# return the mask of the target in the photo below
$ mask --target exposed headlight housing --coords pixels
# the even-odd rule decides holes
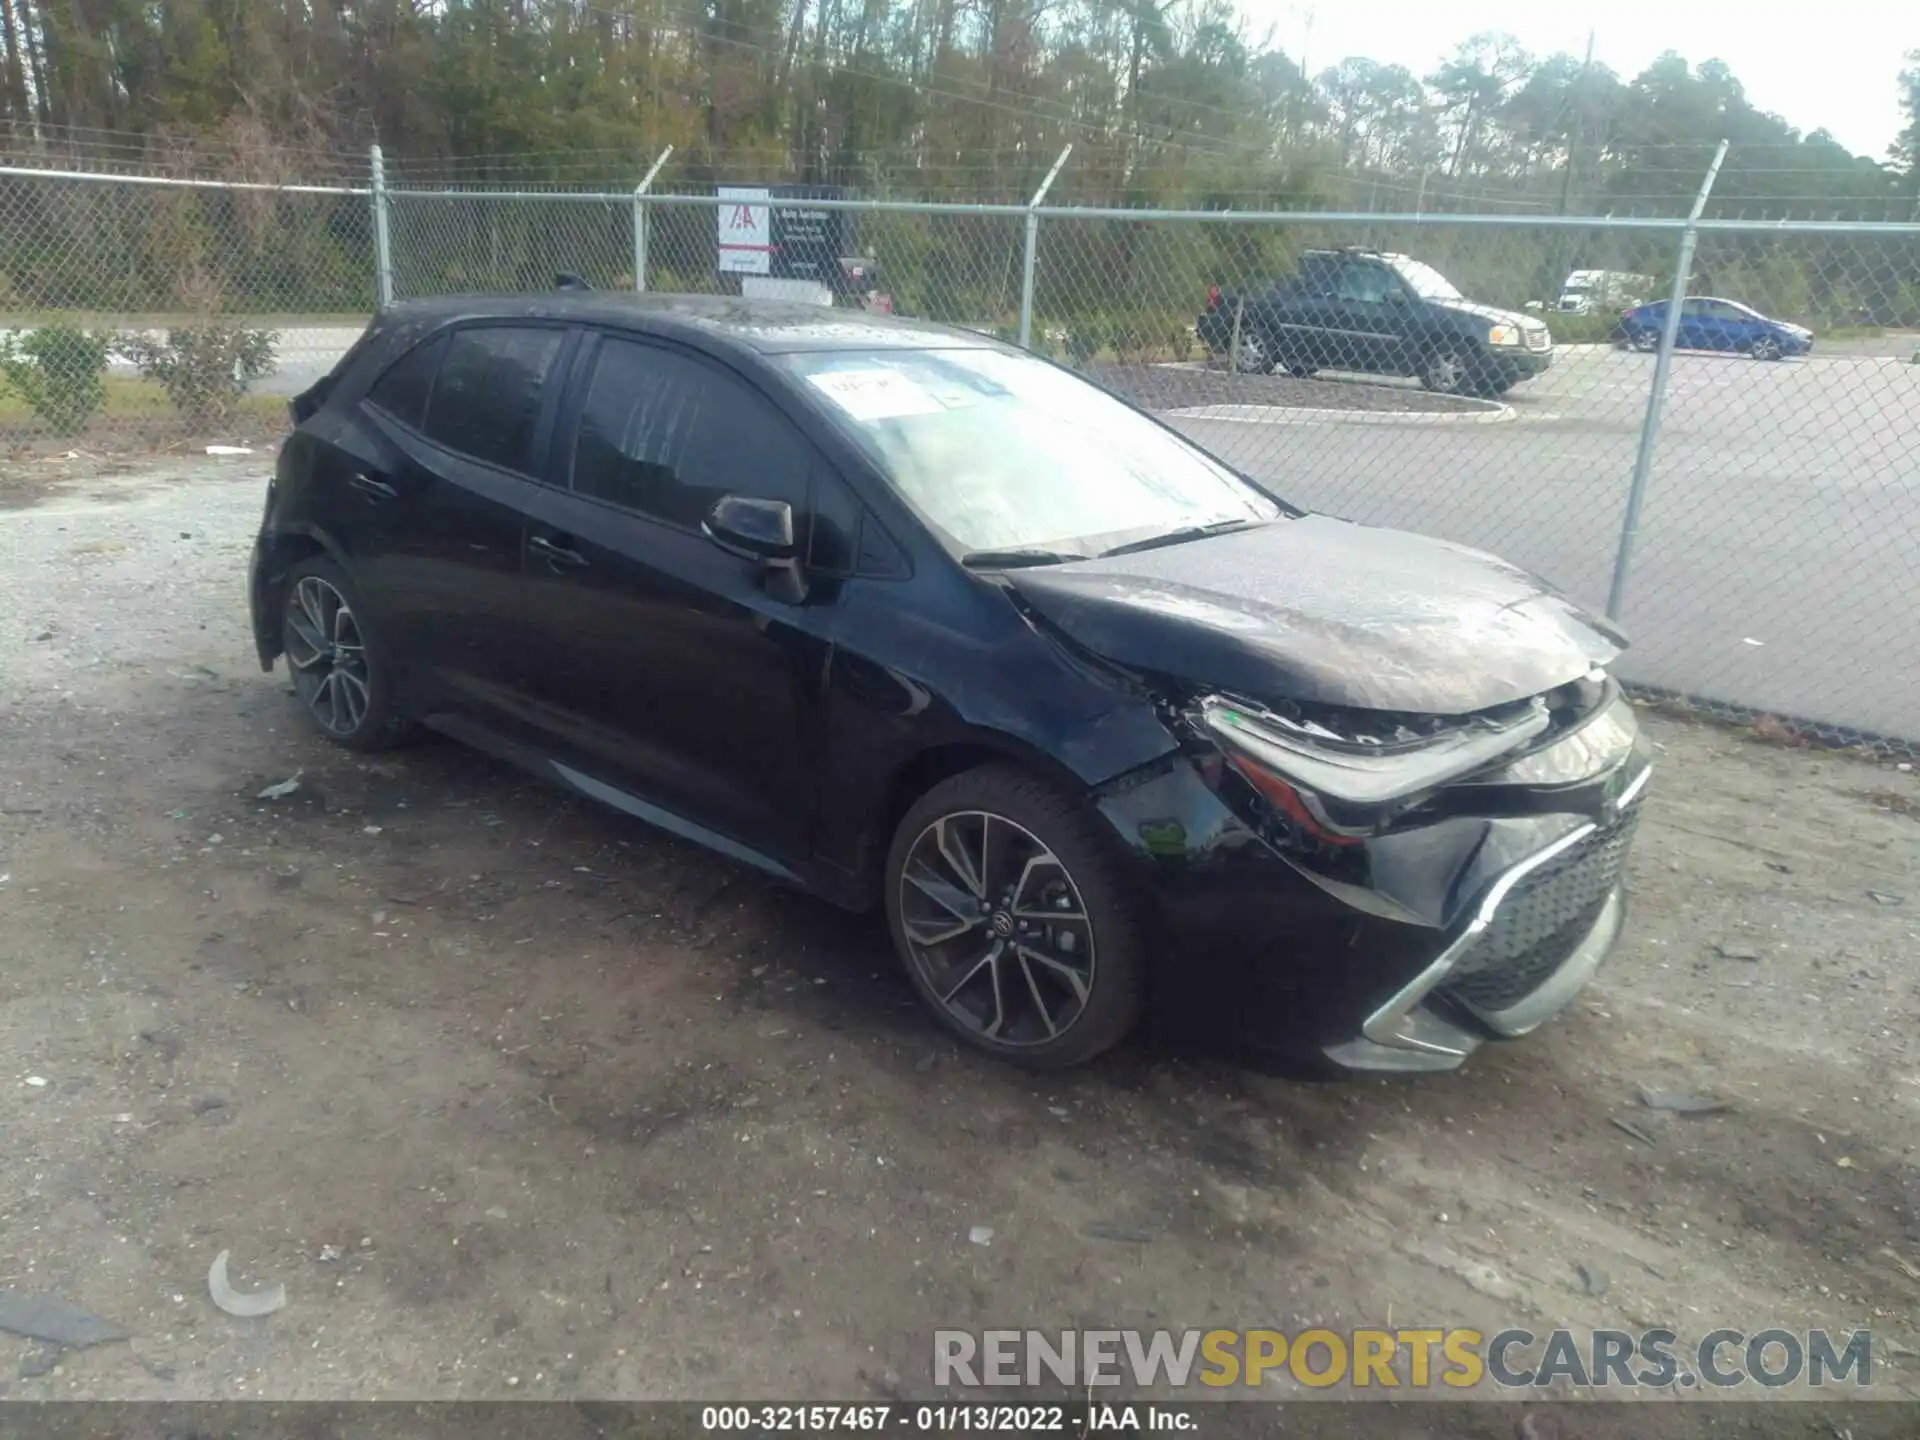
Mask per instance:
[[[1399,716],[1369,712],[1283,713],[1214,696],[1199,701],[1193,723],[1220,747],[1227,763],[1276,808],[1329,844],[1349,843],[1432,790],[1487,767],[1544,734],[1553,722],[1544,697],[1467,717]]]

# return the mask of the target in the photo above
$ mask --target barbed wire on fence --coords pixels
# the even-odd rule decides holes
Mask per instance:
[[[1504,555],[1594,605],[1605,603],[1648,405],[1658,335],[1622,313],[1667,295],[1679,264],[1684,219],[1442,208],[1464,193],[1384,182],[1348,211],[1236,213],[1149,210],[990,191],[991,160],[957,155],[946,188],[849,184],[838,201],[801,188],[764,206],[839,215],[813,265],[860,258],[860,284],[824,286],[830,303],[868,304],[1029,344],[1143,406],[1295,501],[1360,522],[1419,529]],[[138,175],[77,175],[0,156],[0,478],[60,456],[134,452],[281,433],[286,399],[330,369],[374,311],[383,269],[400,299],[469,291],[546,290],[565,271],[606,290],[743,294],[763,287],[722,266],[718,185],[797,179],[772,149],[663,172],[659,193],[636,200],[632,187],[654,156],[583,155],[580,181],[485,189],[457,166],[398,162],[379,191],[343,164],[316,184],[230,183],[185,165]],[[1687,695],[1728,716],[1772,715],[1811,743],[1869,742],[1910,753],[1920,736],[1920,636],[1911,623],[1920,552],[1920,225],[1709,216],[1698,224],[1688,293],[1740,303],[1770,319],[1777,347],[1707,324],[1681,330],[1622,619],[1636,637],[1622,673],[1655,693]],[[1473,302],[1539,327],[1545,368],[1500,394],[1446,394],[1419,362],[1346,323],[1348,349],[1289,350],[1285,335],[1245,325],[1246,307],[1315,252],[1347,246],[1412,256]],[[200,166],[239,168],[244,144]],[[1796,355],[1791,326],[1812,332],[1811,356]],[[1585,291],[1562,292],[1574,272],[1598,272]]]

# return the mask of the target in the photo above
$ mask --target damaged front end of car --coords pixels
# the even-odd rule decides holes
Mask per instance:
[[[1254,852],[1267,862],[1266,962],[1290,978],[1248,976],[1241,982],[1272,997],[1264,1011],[1304,1030],[1321,1058],[1345,1070],[1410,1072],[1453,1068],[1487,1040],[1524,1036],[1564,1007],[1591,978],[1618,937],[1624,913],[1623,873],[1651,764],[1631,706],[1604,670],[1541,695],[1462,716],[1392,713],[1203,693],[1169,699],[1168,716],[1195,780],[1177,778],[1111,799],[1106,808],[1116,823],[1174,803],[1188,871],[1173,888],[1224,899],[1237,914],[1253,903]],[[1207,804],[1196,794],[1172,798],[1197,782],[1220,812],[1208,835]],[[1274,883],[1273,859],[1292,873],[1293,884]],[[1243,948],[1257,940],[1244,935],[1220,943]]]

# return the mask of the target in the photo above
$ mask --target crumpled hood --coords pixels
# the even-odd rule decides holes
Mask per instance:
[[[1034,611],[1076,643],[1123,666],[1257,701],[1293,700],[1368,709],[1464,714],[1542,693],[1610,662],[1627,644],[1623,635],[1540,580],[1488,554],[1415,534],[1310,515],[1135,554],[1004,572],[1004,579]]]
[[[1500,309],[1466,300],[1430,300],[1429,303],[1437,307],[1484,320],[1491,324],[1505,324],[1524,329],[1546,329],[1544,322],[1536,317],[1517,312]]]

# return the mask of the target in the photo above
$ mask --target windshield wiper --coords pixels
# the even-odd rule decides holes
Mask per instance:
[[[1242,517],[1200,525],[1185,526],[1161,534],[1122,544],[1101,552],[1096,558],[1107,558],[1181,543],[1248,527],[1255,523]]]
[[[1059,564],[1086,557],[1037,548],[977,549],[961,556],[961,563],[968,568],[996,569]]]

